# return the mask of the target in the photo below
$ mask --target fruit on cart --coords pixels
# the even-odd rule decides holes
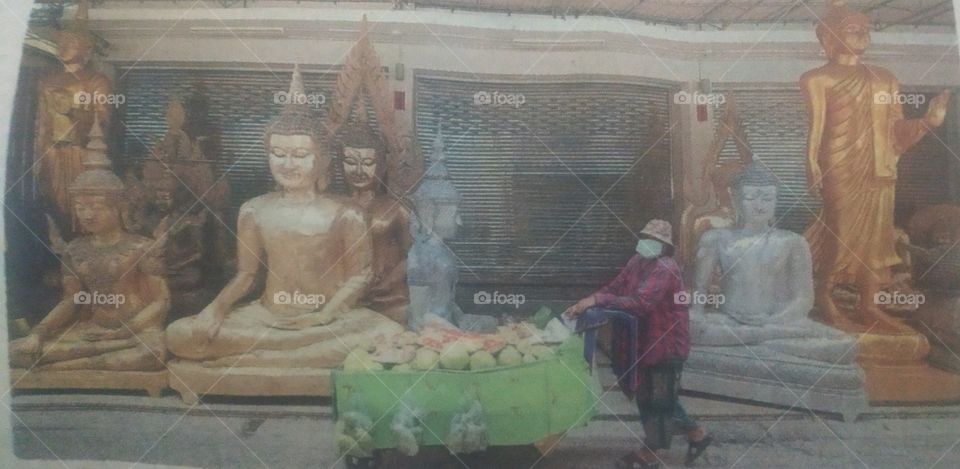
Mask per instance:
[[[554,350],[548,346],[542,345],[534,345],[530,347],[530,353],[539,360],[549,358],[555,356]]]
[[[344,360],[343,367],[345,371],[380,371],[384,369],[382,364],[376,362],[366,349],[358,348],[351,351]]]
[[[522,363],[532,363],[537,361],[537,358],[531,353],[526,353],[528,354],[523,354]]]
[[[523,360],[522,354],[513,346],[507,346],[498,354],[497,361],[499,366],[509,366],[521,364]]]
[[[484,350],[474,352],[470,357],[470,370],[479,370],[497,367],[497,362],[495,358],[491,353]]]
[[[414,360],[412,363],[412,368],[418,370],[429,370],[435,367],[439,359],[439,354],[435,351],[429,348],[424,347],[417,350]]]
[[[442,368],[453,370],[465,370],[470,364],[470,354],[473,348],[468,342],[459,340],[448,345],[440,356],[440,364]]]
[[[409,372],[413,371],[413,368],[410,363],[405,363],[394,366],[391,370],[391,371],[402,372]]]

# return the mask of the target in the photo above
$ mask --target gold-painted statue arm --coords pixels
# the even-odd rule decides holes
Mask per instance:
[[[365,221],[361,213],[351,208],[346,208],[342,213],[340,219],[340,232],[338,236],[342,251],[338,262],[344,263],[345,281],[339,289],[331,298],[327,298],[320,315],[328,317],[337,317],[354,308],[365,293],[373,277],[372,262],[372,241]]]
[[[241,208],[238,218],[237,241],[237,273],[210,304],[201,312],[202,316],[206,315],[210,319],[221,321],[239,300],[249,292],[254,283],[256,274],[260,268],[262,255],[264,250],[252,209],[245,204]]]
[[[53,333],[59,330],[76,319],[77,302],[75,295],[82,290],[82,285],[80,279],[68,272],[63,275],[63,291],[61,301],[31,330],[31,334],[35,335],[44,340],[50,338]]]
[[[926,134],[942,125],[945,118],[950,97],[950,90],[945,90],[932,100],[924,117],[913,119],[904,119],[902,108],[900,104],[894,104],[894,113],[892,117],[894,122],[894,143],[897,154],[903,154],[921,140]],[[899,93],[899,86],[895,85],[895,95]]]
[[[162,328],[164,324],[171,305],[171,301],[170,292],[166,281],[162,276],[154,275],[146,275],[146,279],[143,283],[148,297],[153,300],[139,312],[126,324],[133,334],[149,329],[157,329]]]
[[[693,281],[694,292],[704,293],[708,293],[715,271],[719,262],[719,249],[718,239],[720,232],[715,230],[711,230],[704,233],[701,238],[697,251]],[[690,310],[691,314],[703,314],[703,305],[698,303],[692,305]]]
[[[801,77],[800,85],[804,95],[810,123],[810,128],[808,138],[806,166],[807,170],[808,189],[815,194],[820,194],[822,187],[822,180],[823,174],[819,162],[823,136],[825,128],[827,108],[826,97],[826,88],[821,77],[808,72]]]

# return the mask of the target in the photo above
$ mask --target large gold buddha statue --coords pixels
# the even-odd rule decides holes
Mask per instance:
[[[75,217],[83,234],[62,247],[63,298],[31,331],[28,336],[13,341],[10,346],[12,367],[31,368],[31,372],[73,370],[151,371],[164,369],[163,329],[170,302],[161,250],[152,239],[126,232],[124,226],[124,184],[111,170],[95,123],[85,163],[86,168],[69,187]],[[86,382],[74,387],[97,387],[97,383]]]
[[[82,163],[85,146],[95,118],[107,129],[113,99],[110,80],[91,66],[90,62],[94,52],[94,40],[87,29],[88,1],[80,1],[72,27],[56,32],[57,55],[64,69],[43,77],[38,84],[38,102],[34,156],[34,170],[38,180],[40,190],[50,203],[55,219],[71,237],[74,224],[70,218],[72,207],[68,187],[84,168]]]
[[[272,374],[281,383],[263,393],[284,393],[282,373],[276,370],[293,369],[328,369],[338,366],[353,347],[367,343],[380,334],[388,335],[404,330],[401,325],[374,311],[358,306],[372,279],[372,247],[363,214],[360,210],[326,192],[331,158],[321,151],[314,124],[306,105],[293,102],[285,105],[280,115],[268,124],[264,139],[268,153],[270,171],[280,189],[247,201],[241,208],[238,219],[237,274],[200,314],[173,322],[166,331],[169,350],[181,361],[170,365],[171,374],[188,381],[199,375],[179,365],[194,363],[205,367],[244,368],[249,376]],[[266,271],[265,287],[260,298],[243,306],[236,303],[253,290],[255,277],[261,269]],[[304,94],[300,71],[295,69],[290,89],[291,96]],[[251,389],[220,389],[211,392],[223,394],[251,394]],[[208,391],[187,383],[191,391],[202,393]],[[171,378],[171,385],[177,388],[177,378]]]
[[[807,160],[809,186],[823,197],[823,208],[818,218],[805,234],[811,246],[816,279],[816,301],[822,321],[846,330],[864,330],[871,327],[875,333],[910,333],[909,328],[892,318],[875,303],[875,296],[891,281],[890,268],[902,262],[895,252],[894,201],[898,158],[930,131],[943,123],[949,98],[946,91],[932,100],[925,116],[919,119],[905,119],[899,99],[899,83],[889,70],[876,66],[863,64],[860,58],[870,44],[870,21],[867,16],[845,6],[842,1],[835,1],[817,29],[817,36],[829,59],[829,63],[804,74],[799,81],[808,105],[810,121]],[[834,302],[833,290],[839,284],[853,284],[859,288],[860,304],[852,310],[841,311]]]
[[[379,312],[399,323],[406,324],[409,295],[406,278],[406,257],[412,243],[409,225],[410,213],[400,200],[388,193],[386,184],[387,152],[383,139],[362,120],[340,139],[343,173],[350,192],[350,197],[364,212],[372,242],[373,254],[372,269],[373,277],[369,288],[363,300],[363,305]]]

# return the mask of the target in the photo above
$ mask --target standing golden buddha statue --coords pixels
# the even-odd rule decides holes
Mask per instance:
[[[873,328],[874,333],[910,333],[910,329],[891,317],[876,304],[875,297],[891,281],[890,268],[902,262],[895,251],[894,200],[898,161],[901,155],[930,131],[944,122],[950,92],[945,91],[931,101],[926,115],[920,119],[905,119],[898,99],[899,83],[890,71],[877,66],[863,64],[860,58],[870,44],[870,21],[867,16],[835,1],[817,29],[817,36],[829,59],[828,63],[803,75],[800,84],[806,99],[810,120],[807,157],[808,183],[823,199],[823,210],[805,234],[811,245],[816,280],[816,298],[821,320],[844,330]],[[853,284],[859,288],[860,301],[856,309],[842,312],[833,301],[833,289],[840,284]]]
[[[406,324],[406,311],[409,304],[409,295],[406,279],[406,258],[412,242],[409,226],[410,215],[408,209],[395,197],[387,192],[386,178],[387,162],[386,146],[380,137],[361,121],[340,139],[343,172],[352,201],[361,207],[364,213],[372,242],[373,252],[372,266],[373,274],[370,285],[361,303],[365,306],[386,316],[401,324]]]
[[[57,58],[64,65],[63,69],[41,79],[38,85],[38,104],[34,153],[34,170],[41,192],[51,203],[54,215],[62,226],[72,231],[71,210],[71,198],[68,187],[83,170],[82,161],[86,144],[95,118],[107,129],[110,117],[109,106],[114,105],[109,78],[92,67],[90,61],[94,52],[94,40],[87,29],[88,3],[81,0],[72,27],[56,32]]]
[[[810,244],[815,278],[815,314],[821,322],[858,336],[858,361],[865,371],[867,395],[872,403],[897,402],[929,402],[960,399],[960,377],[930,367],[924,361],[930,351],[930,344],[924,336],[890,315],[880,307],[892,280],[891,267],[902,262],[897,253],[894,211],[898,161],[901,155],[944,121],[950,96],[946,90],[931,101],[924,118],[906,119],[903,114],[898,80],[885,68],[861,63],[860,57],[870,45],[870,21],[867,16],[845,6],[842,1],[835,1],[817,29],[817,36],[829,59],[828,63],[803,75],[800,84],[806,99],[810,121],[807,159],[808,181],[812,191],[821,195],[823,202],[821,213],[805,234]],[[850,306],[835,304],[834,290],[837,285],[855,285],[858,290],[860,303]]]

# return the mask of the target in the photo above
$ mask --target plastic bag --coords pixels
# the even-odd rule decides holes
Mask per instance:
[[[396,449],[407,456],[414,456],[418,453],[423,429],[421,424],[422,412],[408,405],[403,405],[399,411],[395,414],[390,427],[393,432],[396,439]]]
[[[487,428],[484,420],[482,407],[478,399],[472,399],[465,407],[464,411],[457,413],[452,419],[449,433],[447,439],[447,446],[452,453],[470,453],[485,450],[488,445]]]
[[[363,413],[355,411],[351,411],[343,414],[337,421],[335,425],[335,434],[338,448],[341,454],[362,458],[371,457],[375,448],[373,439],[370,433],[373,427],[373,421]]]

